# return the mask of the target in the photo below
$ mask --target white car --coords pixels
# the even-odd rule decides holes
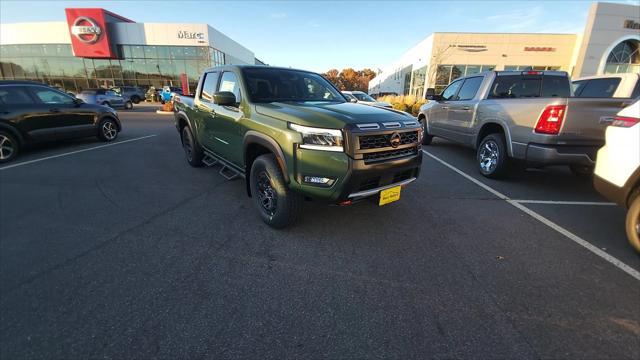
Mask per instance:
[[[354,98],[356,102],[362,104],[381,107],[391,108],[393,106],[386,102],[379,102],[377,101],[369,95],[364,92],[360,91],[341,91],[351,102]]]
[[[601,119],[601,121],[611,121],[611,125],[606,128],[606,144],[598,151],[594,177],[594,185],[597,190],[608,199],[628,208],[626,220],[626,229],[628,240],[635,250],[640,253],[640,100],[622,110],[612,119]]]

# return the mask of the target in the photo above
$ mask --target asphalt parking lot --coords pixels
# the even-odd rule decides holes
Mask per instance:
[[[403,190],[400,202],[380,208],[367,201],[350,207],[326,207],[307,202],[301,223],[284,231],[272,230],[261,222],[241,181],[226,181],[213,169],[193,169],[186,164],[171,117],[154,114],[155,107],[139,106],[132,112],[120,112],[124,128],[118,142],[106,145],[93,138],[33,148],[11,165],[0,167],[0,354],[2,358],[474,358],[537,358],[640,359],[640,258],[627,244],[623,227],[625,210],[609,205],[593,189],[589,180],[576,178],[564,169],[514,170],[506,181],[492,181],[479,177],[473,165],[473,151],[439,140],[427,147],[420,179]]]

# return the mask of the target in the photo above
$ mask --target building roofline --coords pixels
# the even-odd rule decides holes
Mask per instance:
[[[549,33],[541,32],[537,33],[533,32],[528,33],[526,32],[446,32],[438,31],[431,34],[461,34],[494,35],[565,35],[563,36],[570,35],[579,35],[574,33]]]

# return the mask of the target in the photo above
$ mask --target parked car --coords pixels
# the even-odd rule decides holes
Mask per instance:
[[[4,163],[15,159],[23,147],[39,142],[80,137],[96,136],[105,141],[114,141],[121,130],[121,124],[117,114],[113,109],[104,106],[86,103],[63,92],[40,83],[25,81],[1,80],[0,85],[0,162]]]
[[[346,205],[370,197],[377,197],[379,206],[398,200],[402,187],[414,181],[419,175],[422,159],[421,144],[421,126],[412,116],[395,110],[349,103],[332,84],[319,74],[300,70],[262,66],[226,66],[208,69],[200,78],[195,97],[179,96],[175,103],[175,123],[179,132],[188,163],[195,167],[218,163],[222,165],[221,174],[229,178],[246,177],[248,195],[252,197],[263,221],[276,229],[291,225],[301,213],[303,199],[308,198],[332,204]]]
[[[626,219],[626,231],[629,242],[636,251],[640,253],[640,101],[636,101],[634,104],[620,111],[612,120],[606,131],[606,144],[598,152],[594,178],[594,185],[597,190],[608,199],[628,208]]]
[[[355,97],[357,103],[374,106],[390,108],[393,106],[386,102],[380,102],[373,98],[367,94],[361,91],[342,91],[342,95],[348,96],[349,99],[354,99]]]
[[[640,97],[640,74],[634,73],[621,73],[617,74],[611,74],[586,77],[572,80],[572,88],[574,96],[586,98],[619,98],[636,99]]]
[[[429,145],[435,135],[476,149],[476,163],[481,174],[487,177],[497,178],[504,175],[511,160],[521,161],[531,166],[568,165],[577,176],[589,176],[593,173],[597,151],[604,143],[604,131],[607,124],[601,120],[616,113],[624,103],[625,99],[602,99],[570,98],[571,90],[567,73],[556,71],[492,71],[456,79],[439,95],[435,95],[434,89],[427,89],[427,97],[430,101],[421,107],[418,118],[425,128],[424,144]]]
[[[133,86],[123,86],[119,87],[115,87],[111,88],[117,94],[123,97],[123,98],[131,100],[134,104],[138,104],[141,101],[145,99],[145,91],[139,87]]]
[[[106,89],[86,89],[77,94],[76,97],[83,100],[85,103],[92,104],[97,104],[107,106],[113,108],[121,108],[127,110],[133,109],[133,105],[132,101],[121,96],[115,93],[114,91]]]

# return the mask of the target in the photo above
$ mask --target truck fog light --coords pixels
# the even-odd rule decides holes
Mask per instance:
[[[334,179],[325,177],[313,176],[304,176],[304,182],[306,183],[320,185],[326,185],[330,186],[334,181]]]

